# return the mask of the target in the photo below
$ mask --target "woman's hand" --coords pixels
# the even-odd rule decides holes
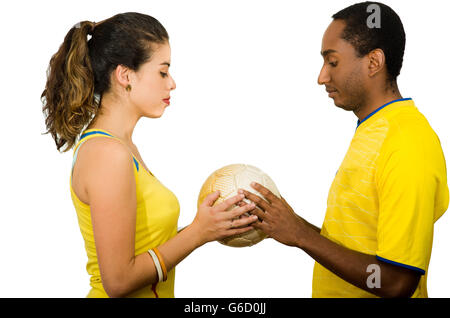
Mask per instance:
[[[254,209],[256,207],[253,203],[242,206],[238,206],[238,203],[244,199],[244,195],[240,194],[232,197],[213,207],[214,202],[219,198],[221,192],[217,191],[208,195],[199,207],[197,214],[192,224],[198,234],[200,245],[212,241],[224,238],[230,236],[246,232],[253,229],[250,224],[254,222],[258,219],[256,215],[246,216],[244,214]],[[237,206],[235,209],[229,210],[233,205]]]

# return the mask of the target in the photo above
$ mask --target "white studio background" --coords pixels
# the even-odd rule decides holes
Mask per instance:
[[[270,175],[283,195],[297,213],[313,224],[321,226],[325,213],[328,190],[351,141],[356,125],[355,115],[337,108],[316,80],[323,61],[320,55],[322,35],[335,12],[357,1],[167,1],[80,1],[28,1],[4,2],[0,5],[3,16],[0,21],[2,74],[1,79],[2,104],[1,129],[3,145],[0,168],[1,184],[0,237],[0,297],[85,297],[89,289],[89,279],[85,268],[87,259],[69,191],[69,177],[72,153],[59,154],[50,135],[42,135],[45,129],[40,100],[45,83],[45,73],[51,56],[56,52],[70,28],[79,21],[88,20],[97,22],[121,12],[135,11],[155,16],[169,32],[172,51],[171,72],[178,86],[172,94],[171,105],[159,120],[142,119],[135,128],[134,139],[147,165],[163,183],[177,195],[181,206],[179,226],[188,225],[195,217],[198,192],[206,177],[216,169],[231,163],[247,163],[257,166]],[[284,246],[268,238],[254,247],[237,249],[211,242],[196,250],[177,267],[175,297],[311,297],[313,260],[301,250]],[[447,159],[450,155],[449,104],[447,100],[450,65],[444,55],[450,50],[448,38],[450,4],[447,0],[421,1],[385,0],[402,17],[407,37],[406,51],[399,86],[404,97],[412,97],[439,136]],[[428,277],[429,297],[449,297],[448,253],[447,246],[450,236],[450,216],[444,215],[435,225],[435,237]]]

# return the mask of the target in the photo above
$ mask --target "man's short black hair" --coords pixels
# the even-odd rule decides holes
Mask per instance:
[[[344,40],[348,41],[355,49],[359,57],[363,57],[373,50],[378,48],[383,50],[385,57],[389,82],[394,82],[399,74],[402,66],[405,47],[405,34],[402,22],[397,14],[388,6],[384,4],[376,2],[365,2],[352,5],[336,13],[331,17],[335,20],[342,20],[347,24],[341,36]],[[371,20],[371,16],[374,11],[368,10],[368,6],[376,4],[379,8],[380,17],[379,21],[380,23],[379,27],[375,27],[369,23]]]

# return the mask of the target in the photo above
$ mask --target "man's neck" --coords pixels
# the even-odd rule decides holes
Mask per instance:
[[[354,112],[360,121],[364,120],[367,116],[380,107],[394,100],[403,98],[399,91],[396,83],[393,83],[389,88],[380,93],[374,93],[368,96],[367,97],[365,104],[361,106],[358,110]]]

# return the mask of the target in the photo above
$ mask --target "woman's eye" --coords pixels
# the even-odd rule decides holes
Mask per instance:
[[[160,73],[163,78],[167,76],[169,74],[162,72],[160,72]]]
[[[329,62],[329,63],[332,67],[336,67],[337,66],[337,62]]]

